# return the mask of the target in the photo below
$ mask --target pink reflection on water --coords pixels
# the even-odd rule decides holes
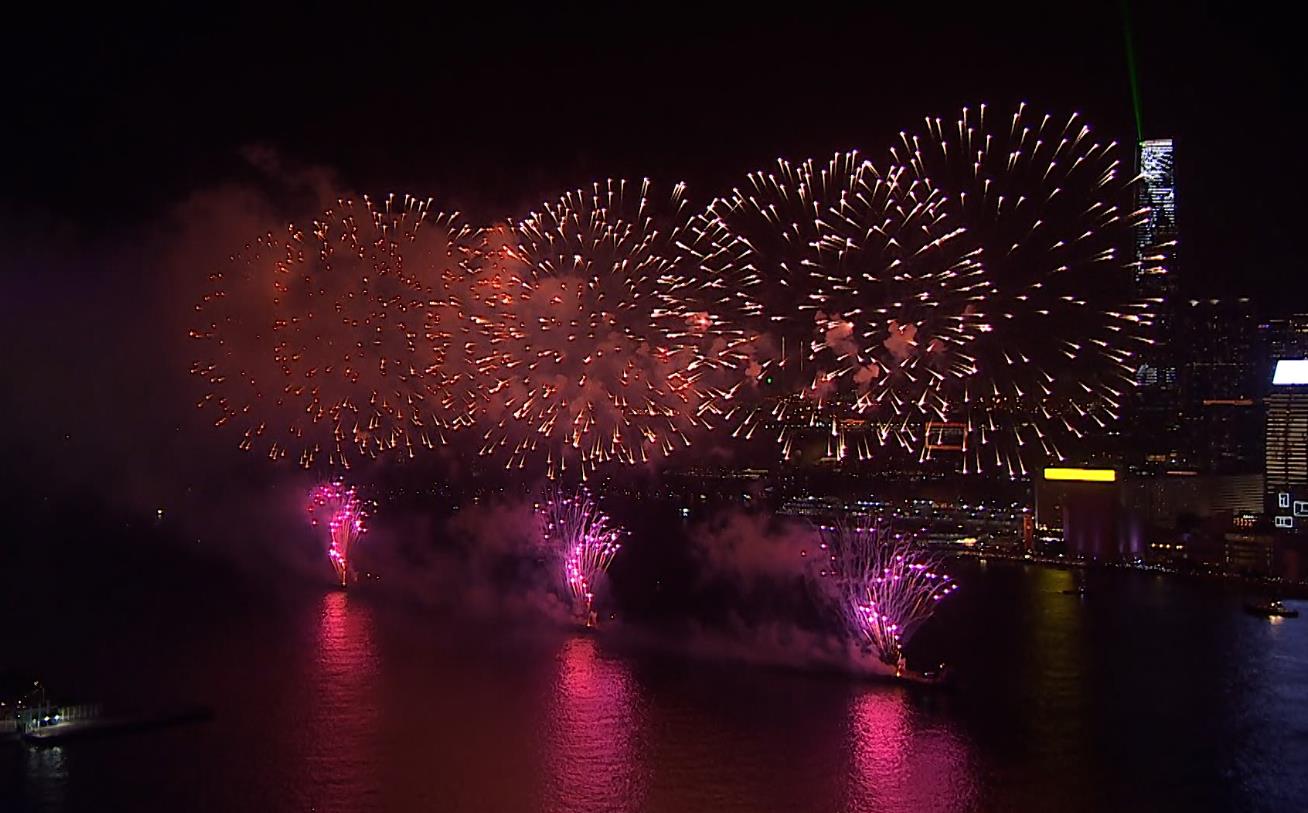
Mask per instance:
[[[301,743],[304,761],[311,778],[308,803],[318,810],[356,810],[378,791],[379,783],[375,744],[379,720],[377,685],[378,674],[371,607],[351,599],[345,591],[331,591],[324,596],[320,610],[316,652],[306,690],[315,696]]]
[[[931,715],[914,713],[908,693],[901,690],[870,689],[853,696],[850,707],[851,767],[848,811],[955,810],[967,808],[976,801],[975,773],[967,746],[956,734],[926,718]]]
[[[548,776],[548,808],[561,811],[618,811],[639,809],[645,790],[640,765],[640,712],[636,705],[637,694],[629,666],[621,660],[603,658],[593,637],[575,636],[564,643],[558,655],[558,670],[550,723],[551,732],[544,760]]]

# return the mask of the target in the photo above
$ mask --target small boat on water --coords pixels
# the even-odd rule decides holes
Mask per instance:
[[[1267,618],[1296,618],[1300,615],[1298,610],[1288,608],[1278,599],[1245,602],[1245,610],[1251,614]]]

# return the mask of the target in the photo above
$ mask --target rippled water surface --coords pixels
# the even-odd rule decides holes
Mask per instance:
[[[959,685],[949,694],[870,684],[838,676],[682,658],[563,632],[463,629],[365,596],[332,592],[274,603],[231,599],[128,601],[99,609],[95,604],[5,602],[7,651],[0,665],[40,665],[50,685],[71,686],[87,698],[142,706],[202,702],[215,710],[211,721],[36,749],[0,742],[0,810],[874,811],[879,810],[1297,810],[1308,800],[1308,618],[1275,623],[1245,615],[1239,592],[1219,585],[1132,574],[1092,575],[1089,597],[1067,596],[1068,571],[970,565],[953,606],[915,641],[920,656],[948,659]]]

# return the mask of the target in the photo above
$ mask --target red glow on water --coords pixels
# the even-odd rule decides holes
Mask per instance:
[[[300,809],[332,810],[349,809],[380,789],[379,767],[373,743],[377,741],[380,718],[378,691],[379,668],[372,609],[337,590],[323,594],[317,622],[316,654],[312,662],[306,690],[313,693],[315,700],[298,738],[304,769],[313,781],[309,785],[313,797],[298,799]]]
[[[909,694],[901,690],[867,690],[853,698],[850,708],[851,764],[848,811],[918,810],[967,810],[976,798],[975,778],[969,750],[955,733],[918,720]]]
[[[636,701],[637,691],[627,662],[602,657],[594,638],[577,636],[565,642],[558,656],[559,668],[552,719],[553,746],[545,758],[553,789],[548,798],[557,800],[560,810],[575,811],[611,809],[614,800],[623,799],[629,809],[639,809],[639,801],[643,796],[638,739],[641,720]]]

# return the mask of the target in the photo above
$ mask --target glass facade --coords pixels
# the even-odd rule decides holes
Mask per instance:
[[[1138,167],[1141,178],[1137,186],[1137,207],[1149,210],[1147,216],[1138,226],[1136,232],[1136,252],[1140,265],[1137,270],[1137,280],[1144,288],[1165,296],[1173,293],[1171,270],[1163,258],[1170,255],[1177,239],[1176,196],[1174,169],[1174,151],[1172,139],[1155,139],[1140,142],[1138,152]]]
[[[1145,213],[1134,229],[1135,279],[1138,297],[1154,300],[1152,334],[1156,343],[1139,357],[1136,380],[1138,386],[1135,414],[1128,432],[1131,451],[1128,456],[1133,466],[1170,467],[1183,464],[1185,455],[1181,427],[1181,376],[1175,336],[1177,300],[1175,261],[1177,237],[1174,143],[1170,138],[1139,141],[1136,157],[1135,205]]]

